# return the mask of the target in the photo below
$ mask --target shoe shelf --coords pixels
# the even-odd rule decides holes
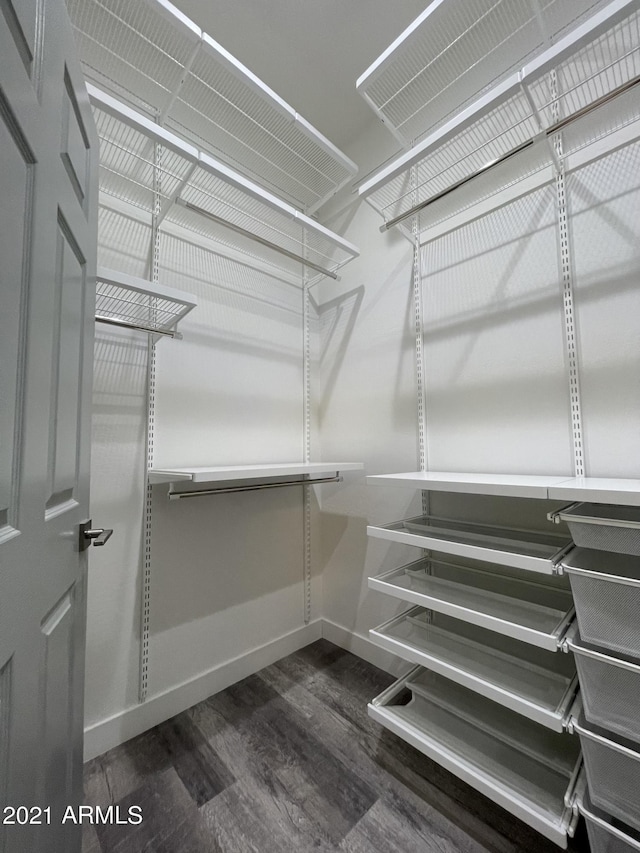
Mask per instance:
[[[447,562],[423,559],[368,579],[370,588],[401,600],[538,647],[555,652],[562,643],[567,630],[574,617],[573,598],[570,590],[560,585],[563,580],[550,577],[533,578],[530,574],[522,577],[509,576],[490,564],[477,564],[474,568]]]
[[[561,559],[572,545],[571,539],[565,535],[489,525],[430,516],[418,516],[383,526],[370,525],[367,530],[369,536],[451,555],[547,574],[554,574]]]
[[[567,725],[578,687],[576,668],[572,655],[556,654],[501,635],[415,606],[371,631],[370,636],[379,646],[411,663],[418,664],[555,731],[562,732]]]
[[[573,802],[580,766],[580,747],[576,737],[552,731],[436,673],[416,667],[371,702],[368,707],[369,716],[564,849],[567,845],[567,836],[573,835],[578,818],[577,805]]]

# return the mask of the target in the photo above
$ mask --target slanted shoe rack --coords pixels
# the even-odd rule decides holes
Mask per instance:
[[[566,522],[572,534],[526,530],[424,516],[368,529],[368,536],[427,550],[430,555],[369,579],[369,587],[409,603],[411,608],[369,632],[373,642],[416,666],[369,704],[369,715],[560,846],[565,848],[582,812],[591,832],[624,833],[631,846],[640,839],[640,807],[633,780],[640,768],[640,748],[629,741],[640,741],[640,659],[640,631],[633,619],[640,601],[640,557],[608,553],[596,547],[640,548],[640,482],[419,472],[367,477],[370,484],[408,486],[414,489],[553,500],[582,496],[583,502],[549,514],[550,521]],[[631,505],[591,504],[605,495]],[[591,801],[585,797],[582,752]],[[569,574],[574,595],[559,575]],[[593,847],[601,853],[619,848]]]

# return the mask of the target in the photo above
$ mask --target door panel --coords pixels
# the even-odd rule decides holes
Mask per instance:
[[[97,221],[97,140],[63,0],[0,0],[0,187],[1,309],[0,319],[0,393],[8,399],[0,426],[0,792],[4,805],[52,806],[50,826],[6,826],[0,837],[0,853],[80,853],[82,827],[60,822],[66,806],[77,807],[82,800],[83,696],[87,553],[78,551],[78,523],[89,515],[89,480],[90,408]]]
[[[11,500],[17,499],[18,479],[17,459],[19,454],[17,444],[21,412],[19,373],[24,325],[21,321],[23,302],[25,298],[28,272],[27,256],[25,252],[25,230],[31,219],[31,202],[32,164],[28,159],[26,144],[15,127],[11,128],[6,124],[10,114],[7,107],[0,102],[0,149],[3,153],[0,174],[0,253],[2,260],[0,267],[0,291],[2,295],[2,309],[0,313],[0,443],[0,537],[9,535],[8,524],[16,524]]]
[[[84,207],[90,173],[90,147],[89,140],[75,95],[69,71],[65,67],[63,102],[62,112],[63,120],[62,148],[61,155],[74,190],[80,203]]]
[[[36,52],[36,25],[39,2],[35,0],[0,0],[0,7],[21,60],[29,77],[33,72],[34,59]]]
[[[86,291],[86,267],[85,260],[66,222],[59,215],[56,266],[56,293],[57,299],[54,317],[55,322],[52,351],[51,410],[48,471],[50,484],[49,495],[46,505],[46,515],[48,519],[71,507],[70,502],[75,500],[78,476],[77,438],[79,407],[81,396],[80,380],[81,374],[81,340],[76,330],[81,327],[84,314],[84,295]]]

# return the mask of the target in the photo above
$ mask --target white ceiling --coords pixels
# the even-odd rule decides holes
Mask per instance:
[[[428,0],[173,0],[174,4],[266,83],[340,148],[347,148],[375,117],[355,89],[355,81],[371,63],[428,4]]]

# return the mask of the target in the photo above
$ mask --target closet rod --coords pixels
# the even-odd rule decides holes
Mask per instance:
[[[308,479],[303,479],[251,485],[223,487],[195,491],[175,492],[169,491],[168,495],[170,500],[229,493],[250,491],[301,485],[312,485],[336,482],[342,482],[343,477],[337,474],[331,477]]]
[[[460,187],[531,146],[541,138],[547,138],[559,132],[569,125],[617,97],[640,83],[640,74],[572,114],[556,122],[531,139],[527,140],[504,154],[490,161],[469,175],[463,178],[452,185],[416,205],[407,211],[389,220],[379,227],[379,231],[383,233],[456,190]]]
[[[182,333],[172,330],[164,330],[141,324],[137,324],[96,314],[95,321],[101,323],[131,329],[137,330],[153,334],[161,335],[177,339],[182,339]]]
[[[235,232],[251,240],[267,247],[294,260],[299,262],[332,279],[337,280],[339,276],[334,272],[326,269],[260,236],[200,207],[178,197],[175,203]]]

